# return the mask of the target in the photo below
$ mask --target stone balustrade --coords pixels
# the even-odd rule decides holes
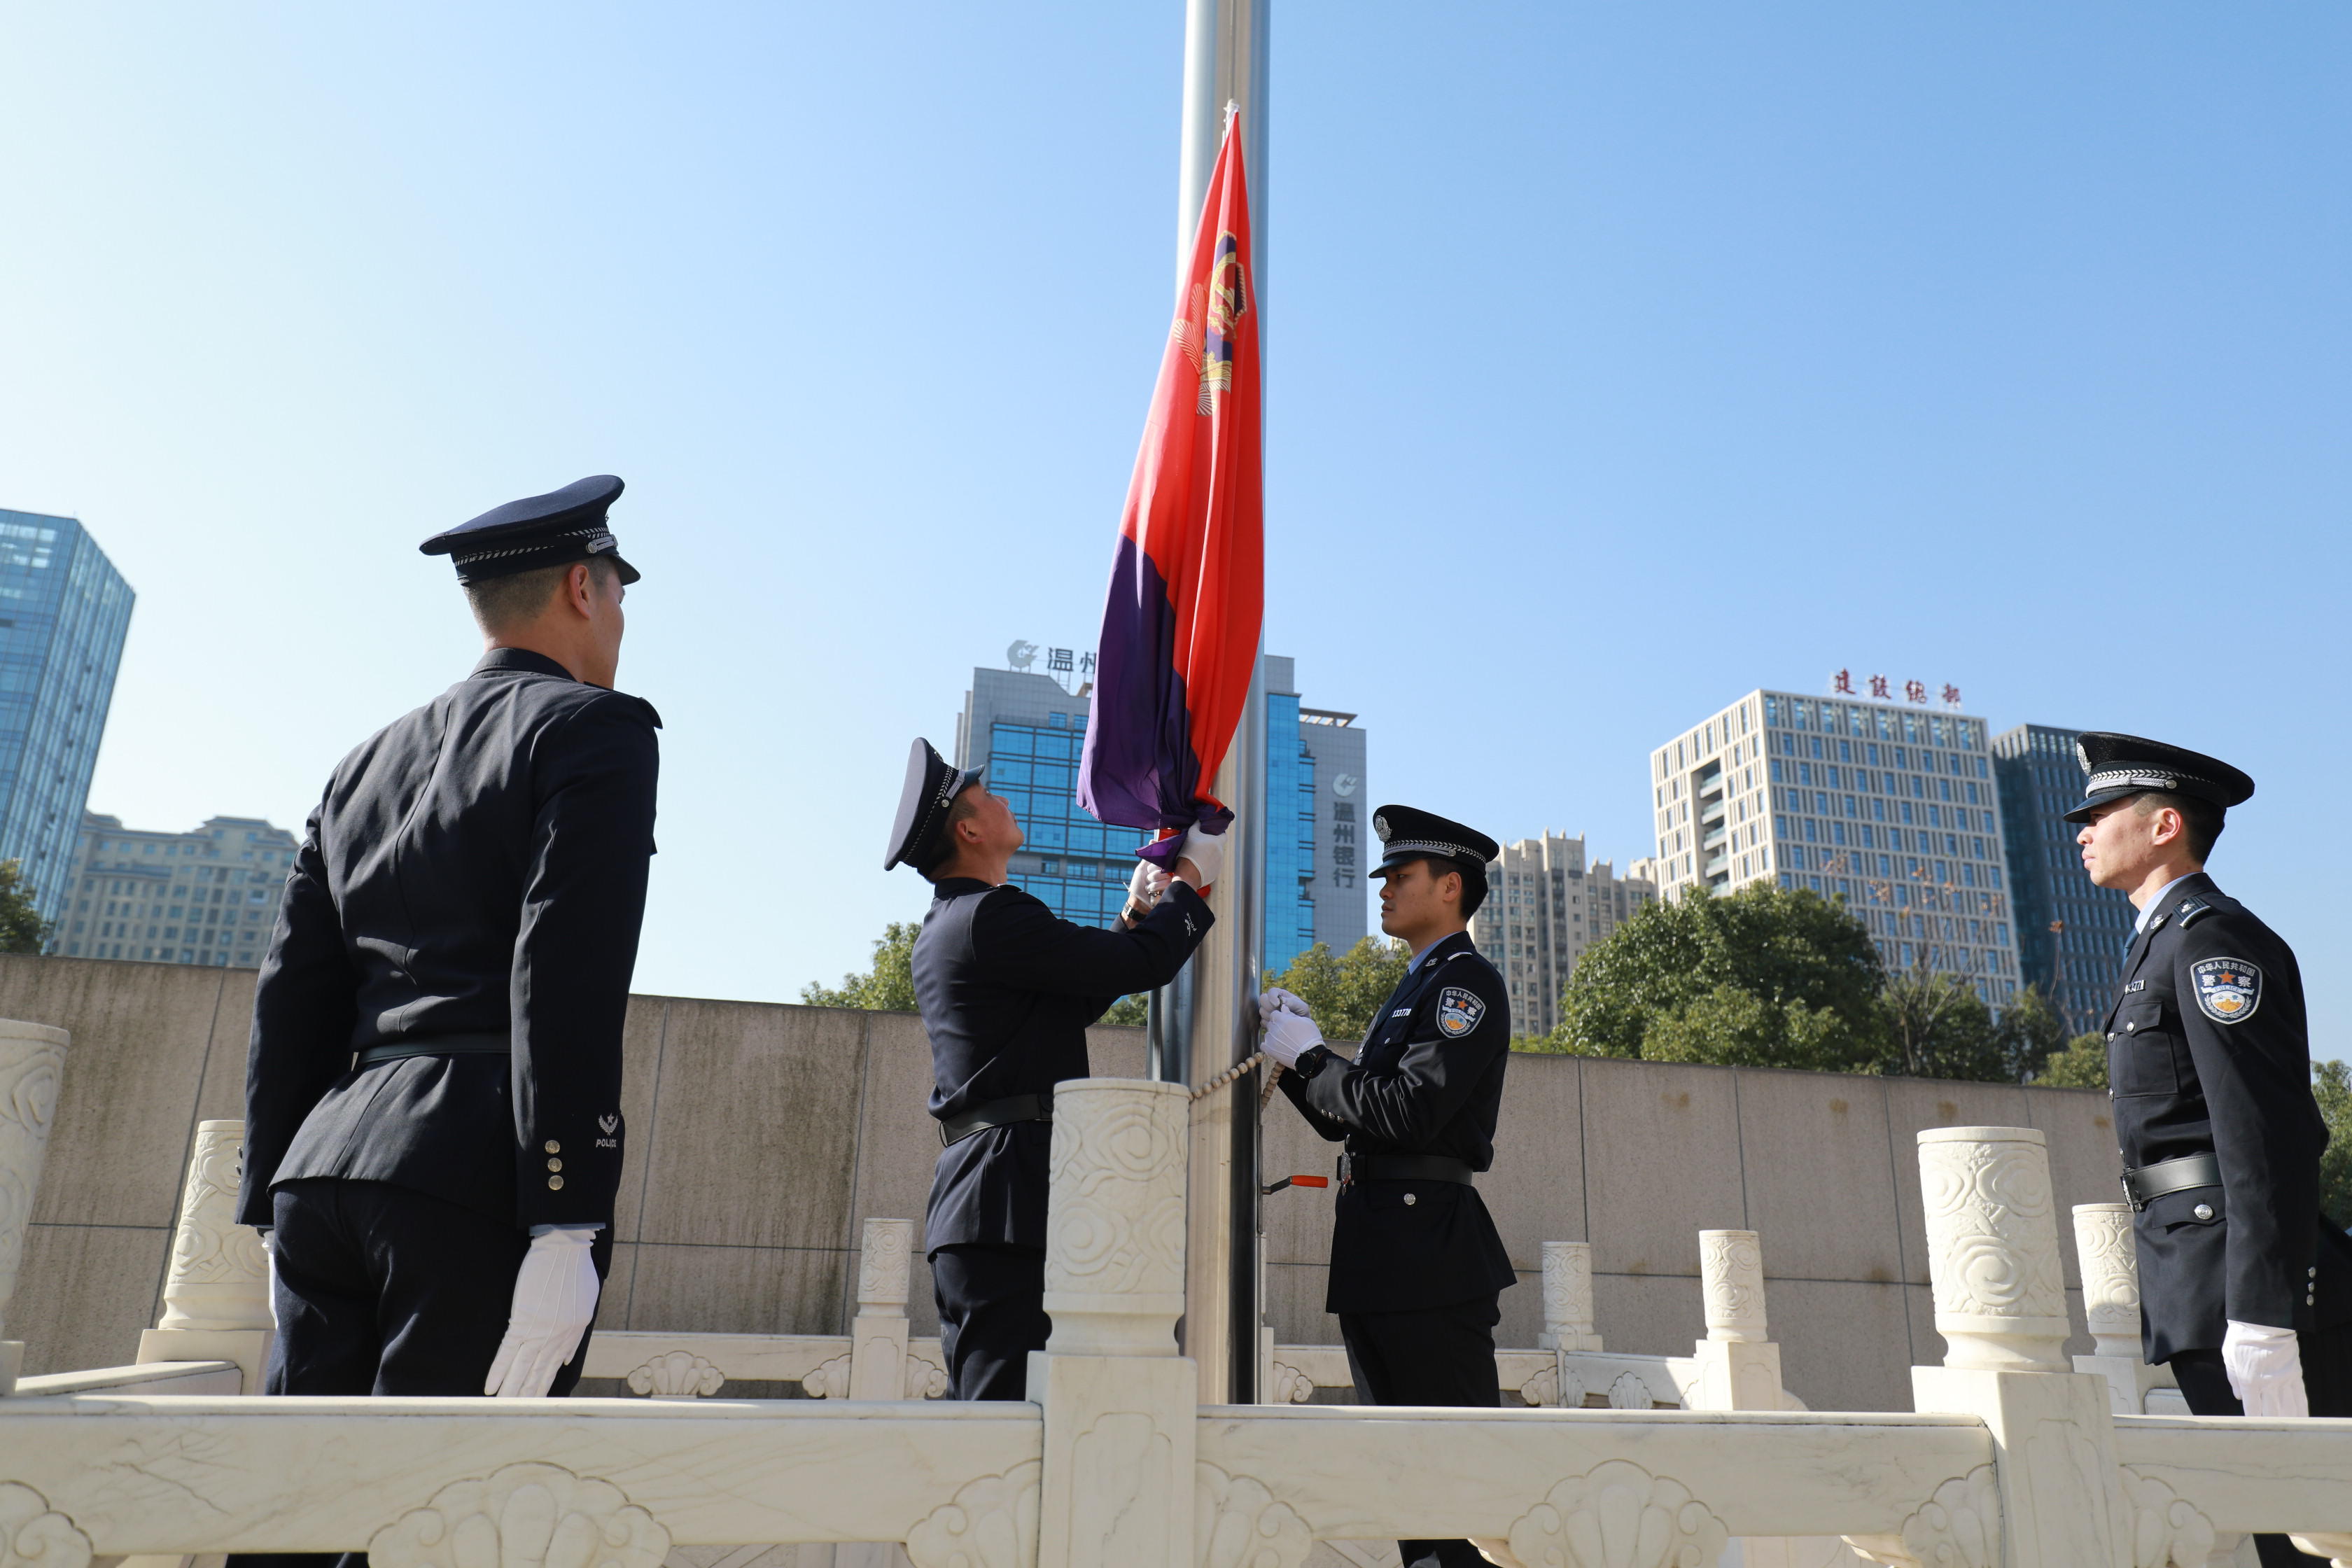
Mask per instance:
[[[1047,1279],[1054,1338],[1031,1363],[1029,1402],[972,1405],[860,1396],[920,1343],[903,1340],[903,1234],[871,1229],[845,1394],[818,1402],[710,1400],[694,1366],[665,1361],[637,1400],[295,1400],[151,1394],[144,1386],[0,1400],[0,1567],[85,1568],[93,1554],[367,1550],[380,1568],[513,1560],[655,1568],[673,1548],[807,1542],[901,1542],[914,1568],[1302,1568],[1316,1542],[1469,1536],[1504,1568],[1702,1568],[1739,1539],[1751,1563],[1817,1563],[1822,1544],[1894,1568],[2200,1568],[2246,1530],[2283,1530],[2352,1565],[2352,1421],[2254,1421],[2115,1415],[2105,1377],[2067,1369],[2055,1210],[2038,1134],[2014,1128],[1942,1129],[1922,1135],[1920,1152],[1944,1366],[1915,1368],[1916,1413],[1865,1415],[1783,1409],[1746,1387],[1738,1368],[1769,1346],[1755,1237],[1709,1232],[1700,1248],[1708,1337],[1695,1347],[1683,1409],[1561,1407],[1398,1411],[1307,1405],[1204,1405],[1173,1335],[1185,1278],[1186,1101],[1177,1086],[1097,1079],[1056,1095]],[[1545,1317],[1552,1367],[1601,1356],[1573,1301],[1574,1253],[1560,1253],[1560,1310]],[[183,1293],[179,1310],[202,1322],[213,1293]]]
[[[53,1121],[69,1036],[63,1030],[12,1020],[0,1020],[0,1396],[11,1392],[23,1363],[23,1342],[5,1339],[6,1311],[15,1292]]]

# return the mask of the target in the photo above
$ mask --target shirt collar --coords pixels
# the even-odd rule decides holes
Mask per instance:
[[[574,679],[567,668],[550,657],[529,649],[504,647],[488,649],[471,672],[478,675],[493,670],[513,670],[558,676],[567,679]]]

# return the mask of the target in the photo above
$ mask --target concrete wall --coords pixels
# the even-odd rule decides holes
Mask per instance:
[[[1999,1086],[1524,1056],[1512,1058],[1495,1171],[1479,1182],[1523,1279],[1505,1295],[1501,1342],[1531,1346],[1539,1325],[1539,1247],[1547,1239],[1593,1241],[1599,1329],[1612,1350],[1683,1354],[1701,1331],[1696,1231],[1733,1226],[1762,1232],[1772,1325],[1792,1388],[1816,1408],[1907,1409],[1907,1366],[1942,1357],[1932,1326],[1912,1134],[1923,1126],[2027,1124],[2048,1133],[2061,1205],[2114,1197],[2114,1143],[2104,1095]],[[632,999],[624,1109],[632,1131],[618,1212],[614,1268],[599,1321],[612,1328],[840,1333],[853,1310],[856,1240],[866,1215],[920,1218],[938,1138],[922,1107],[929,1087],[928,1045],[913,1016],[640,995]],[[0,1014],[72,1031],[62,1099],[8,1337],[26,1340],[28,1373],[123,1363],[156,1314],[181,1168],[198,1120],[238,1116],[253,973],[189,966],[0,956]],[[1321,1311],[1332,1194],[1295,1188],[1268,1199],[1270,1316],[1283,1342],[1337,1342],[1336,1324]],[[1266,1173],[1328,1173],[1334,1152],[1280,1101],[1267,1108]],[[1092,1037],[1095,1070],[1117,1077],[1141,1072],[1140,1031],[1101,1028]],[[911,1312],[918,1335],[935,1331],[927,1272],[918,1260]]]

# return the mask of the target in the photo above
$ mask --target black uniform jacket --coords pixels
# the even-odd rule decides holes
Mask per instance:
[[[1129,931],[1087,927],[1060,919],[1041,900],[1014,886],[950,878],[940,882],[911,954],[912,981],[933,1054],[935,1079],[929,1113],[942,1120],[1008,1097],[1043,1093],[1061,1081],[1090,1075],[1085,1032],[1119,996],[1160,986],[1174,977],[1214,921],[1208,907],[1189,886],[1175,883],[1144,921]],[[987,1242],[1040,1248],[1045,1247],[1051,1127],[1031,1121],[981,1131],[949,1146],[938,1157],[926,1217],[926,1250],[958,1243]]]
[[[268,1226],[274,1183],[323,1176],[394,1183],[524,1225],[612,1223],[625,1132],[620,1118],[623,1025],[653,847],[659,718],[644,700],[574,680],[555,660],[525,650],[490,651],[467,679],[361,745],[337,766],[288,879],[269,952],[259,975],[247,1058],[246,1160],[238,1220]],[[510,1037],[511,1055],[420,1056],[353,1070],[353,1052],[379,1044],[481,1034]]]
[[[1276,1081],[1293,1103],[1325,1139],[1345,1141],[1349,1154],[1443,1154],[1481,1172],[1489,1169],[1510,1038],[1508,999],[1503,980],[1464,932],[1437,942],[1383,1005],[1353,1063],[1323,1047],[1314,1047]],[[1517,1282],[1510,1261],[1481,1196],[1473,1186],[1445,1181],[1350,1181],[1338,1193],[1326,1310],[1336,1313],[1409,1310],[1458,1304],[1493,1294]]]
[[[2318,1159],[2328,1137],[2312,1095],[2305,1001],[2294,953],[2268,927],[2200,873],[2174,885],[2130,945],[2121,990],[2105,1023],[2116,1135],[2126,1167],[2141,1167],[2184,1154],[2216,1153],[2223,1184],[2158,1196],[2135,1216],[2146,1360],[2160,1363],[2181,1350],[2220,1348],[2228,1320],[2307,1331],[2352,1318],[2352,1249],[2318,1210]]]

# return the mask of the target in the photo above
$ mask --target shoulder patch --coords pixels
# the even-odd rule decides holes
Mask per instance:
[[[1448,986],[1442,992],[1439,1001],[1437,1022],[1441,1032],[1448,1037],[1459,1037],[1466,1035],[1476,1027],[1486,1009],[1486,1002],[1465,987]]]
[[[2239,958],[2222,957],[2197,961],[2190,968],[2197,1005],[2206,1016],[2221,1025],[2237,1024],[2253,1016],[2259,1005],[2263,975],[2259,967]]]

